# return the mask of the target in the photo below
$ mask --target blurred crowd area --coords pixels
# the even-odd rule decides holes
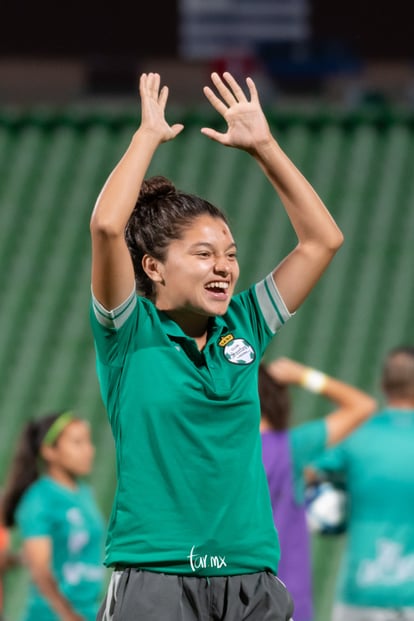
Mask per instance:
[[[148,3],[135,9],[118,4],[117,10],[103,11],[92,3],[74,2],[63,14],[48,0],[33,7],[27,2],[5,6],[4,22],[9,25],[0,44],[0,104],[67,103],[100,99],[121,100],[135,97],[139,72],[158,71],[170,86],[172,103],[193,105],[203,102],[202,88],[212,71],[230,70],[239,78],[251,74],[259,85],[265,103],[285,104],[324,100],[329,103],[350,107],[368,103],[379,105],[396,104],[410,106],[414,98],[414,63],[408,4],[402,0],[358,3],[354,0],[331,3],[324,0],[177,0]]]

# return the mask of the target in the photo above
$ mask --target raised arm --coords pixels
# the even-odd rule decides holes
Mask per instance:
[[[135,133],[125,153],[110,175],[99,195],[92,214],[90,225],[92,241],[92,287],[94,295],[106,309],[111,310],[117,307],[130,295],[135,283],[134,272],[131,257],[125,241],[125,228],[138,198],[143,180],[157,147],[163,142],[173,139],[184,127],[180,124],[170,125],[166,122],[164,114],[168,96],[167,86],[160,88],[160,75],[155,73],[141,74],[139,86],[141,101],[141,125]]]
[[[218,92],[218,97],[210,87],[204,87],[204,93],[211,104],[224,118],[228,125],[227,133],[221,133],[209,128],[202,128],[202,133],[221,144],[245,150],[254,157],[277,192],[284,206],[298,239],[298,244],[286,258],[274,269],[273,276],[276,284],[290,312],[294,312],[313,288],[342,244],[343,236],[327,209],[312,187],[282,150],[272,135],[267,121],[261,108],[255,84],[251,78],[245,79],[250,94],[248,99],[241,87],[229,73],[223,73],[223,79],[213,72],[212,81]]]
[[[338,407],[326,417],[327,430],[327,446],[333,445],[341,441],[356,428],[370,417],[375,411],[378,403],[366,393],[348,384],[316,370],[303,365],[287,358],[279,358],[266,366],[268,372],[276,381],[282,384],[295,384],[322,395],[331,400]]]

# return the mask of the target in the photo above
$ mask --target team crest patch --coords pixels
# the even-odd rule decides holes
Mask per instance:
[[[220,347],[223,347],[233,340],[234,340],[234,338],[233,334],[229,333],[220,338],[219,343],[218,343]]]
[[[255,360],[256,356],[255,352],[253,348],[245,339],[241,338],[234,338],[225,345],[223,351],[224,355],[228,361],[234,364],[245,365],[251,364]]]

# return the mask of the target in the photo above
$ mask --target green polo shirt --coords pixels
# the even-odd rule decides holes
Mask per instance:
[[[379,412],[359,428],[342,443],[328,451],[314,463],[315,468],[328,473],[345,476],[349,500],[347,543],[337,588],[337,598],[343,603],[360,607],[393,608],[414,608],[414,524],[413,519],[414,497],[414,473],[412,468],[414,439],[414,410],[395,409],[389,408]]]
[[[51,569],[60,591],[85,621],[95,621],[104,587],[104,569],[102,565],[104,534],[104,522],[91,489],[86,483],[80,483],[76,489],[69,489],[48,476],[42,476],[25,491],[16,508],[16,521],[24,539],[46,537],[50,539],[52,552],[51,561]],[[23,617],[24,621],[58,621],[58,616],[51,608],[35,584],[31,581],[26,609]]]
[[[225,316],[210,318],[209,337],[202,353],[180,327],[150,301],[133,293],[119,308],[108,312],[93,298],[91,316],[97,359],[97,370],[103,401],[107,410],[115,441],[117,466],[117,487],[108,532],[105,565],[121,565],[174,574],[231,575],[267,570],[277,573],[279,546],[273,521],[268,488],[262,460],[259,426],[258,367],[265,348],[277,330],[290,316],[270,276],[233,298]]]

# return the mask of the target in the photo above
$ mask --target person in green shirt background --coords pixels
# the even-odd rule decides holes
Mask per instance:
[[[298,244],[269,275],[238,295],[233,295],[239,275],[236,246],[225,215],[208,201],[176,189],[172,182],[160,175],[143,180],[160,144],[173,139],[183,130],[182,124],[169,125],[164,116],[169,89],[160,87],[160,74],[152,73],[140,75],[141,123],[98,196],[90,223],[92,242],[92,299],[90,315],[95,344],[98,380],[116,444],[117,485],[108,532],[105,565],[115,568],[98,619],[106,621],[203,621],[288,621],[292,615],[291,597],[277,575],[279,549],[261,453],[258,369],[264,351],[279,328],[290,318],[318,281],[342,243],[343,236],[319,197],[278,145],[263,114],[254,82],[247,77],[248,96],[229,73],[211,75],[214,88],[204,87],[206,98],[228,124],[224,133],[205,127],[200,132],[218,143],[248,152],[256,161],[280,197],[298,238]]]
[[[93,463],[94,451],[88,423],[70,411],[50,414],[27,423],[21,433],[4,491],[1,508],[4,524],[10,528],[16,525],[23,541],[23,556],[30,574],[29,596],[23,617],[24,621],[95,621],[103,588],[104,570],[102,566],[104,523],[90,486],[82,479],[90,474]]]
[[[21,555],[13,550],[11,545],[9,529],[3,525],[0,518],[0,621],[4,621],[3,611],[4,603],[4,598],[3,579],[6,573],[10,570],[21,565]],[[0,506],[1,504],[1,490],[0,492]]]
[[[309,527],[306,518],[305,489],[305,467],[324,452],[327,447],[338,443],[370,417],[376,409],[377,403],[371,396],[359,389],[315,369],[288,358],[278,358],[266,364],[262,363],[259,370],[259,391],[261,406],[261,430],[264,464],[269,487],[274,519],[280,540],[281,556],[279,567],[279,577],[285,583],[295,602],[295,621],[310,621],[314,620],[313,609],[312,575]],[[337,407],[325,417],[292,426],[292,410],[288,386],[299,386],[322,395]]]
[[[385,398],[385,407],[379,411],[367,422],[341,444],[327,452],[308,468],[308,476],[344,476],[349,502],[349,510],[346,547],[342,562],[333,614],[333,621],[414,621],[414,346],[401,346],[393,349],[388,354],[383,365],[381,385]]]

